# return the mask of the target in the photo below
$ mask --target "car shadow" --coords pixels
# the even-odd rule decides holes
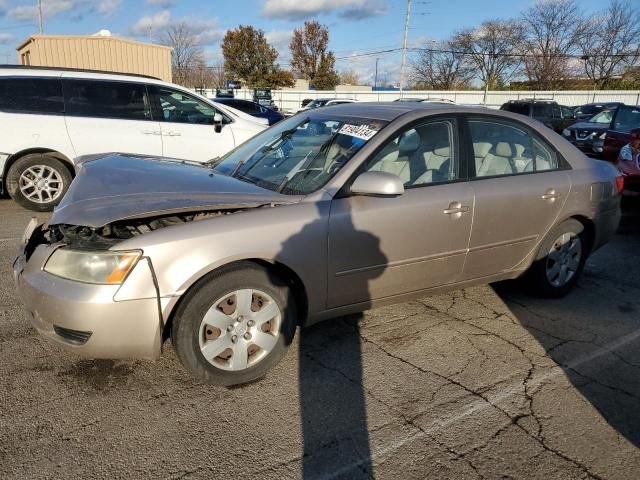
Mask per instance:
[[[523,294],[523,281],[501,282],[492,286],[520,323],[537,341],[553,361],[561,367],[566,377],[577,391],[591,404],[612,427],[634,445],[640,448],[640,337],[640,307],[635,296],[640,288],[639,275],[640,265],[625,265],[630,256],[640,253],[640,209],[637,204],[629,202],[624,210],[617,238],[588,260],[582,277],[574,290],[567,297],[559,299],[540,299]],[[597,286],[599,295],[593,295]],[[625,238],[624,244],[619,240]]]
[[[359,324],[362,313],[337,318],[300,329],[298,358],[299,372],[299,398],[303,444],[302,477],[306,479],[331,477],[345,465],[358,465],[358,470],[349,472],[350,478],[373,478],[373,473],[363,377],[362,351]],[[373,253],[373,257],[368,259],[370,264],[382,266],[364,275],[360,274],[348,285],[350,292],[366,304],[369,302],[369,281],[379,276],[388,260],[380,249],[380,241],[375,235],[355,228],[348,209],[340,214],[340,233],[355,248],[361,248]],[[304,226],[302,230],[283,243],[281,252],[296,251],[315,233],[328,231],[330,202],[319,205],[320,217]],[[324,245],[325,250],[331,255],[330,245]],[[329,278],[333,275],[329,270],[324,277]]]

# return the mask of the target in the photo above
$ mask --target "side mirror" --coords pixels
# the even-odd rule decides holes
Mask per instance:
[[[377,171],[370,171],[362,173],[356,178],[351,187],[351,193],[358,195],[381,196],[398,196],[404,194],[404,186],[402,180],[396,175],[390,173]]]
[[[216,133],[220,133],[222,129],[223,123],[223,117],[221,113],[216,112],[213,117],[214,127]]]

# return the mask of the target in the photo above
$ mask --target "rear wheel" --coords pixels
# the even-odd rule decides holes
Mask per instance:
[[[25,208],[36,211],[51,211],[61,200],[68,189],[72,179],[70,172],[60,160],[45,154],[29,154],[16,161],[10,168],[7,175],[7,190],[10,196],[19,204]]]
[[[202,379],[214,384],[229,385],[245,383],[262,377],[283,358],[295,333],[295,306],[290,298],[289,289],[283,282],[261,267],[250,264],[244,264],[238,267],[213,273],[202,280],[188,292],[178,308],[173,322],[171,336],[178,356],[187,370]]]
[[[572,289],[582,272],[588,254],[589,248],[583,225],[577,220],[569,219],[552,229],[542,243],[537,257],[530,269],[527,276],[531,286],[539,293],[545,296],[556,297],[564,296]]]

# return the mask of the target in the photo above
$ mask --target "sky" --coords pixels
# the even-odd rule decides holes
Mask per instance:
[[[168,24],[179,21],[187,21],[196,32],[210,64],[222,62],[220,42],[226,31],[241,25],[251,25],[264,31],[271,44],[280,52],[279,63],[286,68],[290,58],[288,46],[292,31],[303,24],[305,20],[317,20],[329,28],[331,49],[335,52],[337,71],[354,69],[362,81],[372,81],[378,57],[379,82],[394,82],[399,74],[400,57],[398,53],[376,54],[358,57],[354,56],[402,46],[407,0],[112,0],[42,0],[44,15],[44,34],[92,34],[102,29],[110,30],[113,35],[153,42]],[[462,28],[475,26],[488,19],[517,17],[533,4],[535,0],[412,0],[409,36],[409,45],[424,46],[430,41],[444,39]],[[0,0],[0,63],[16,63],[15,48],[30,35],[38,33],[36,0]],[[606,0],[579,0],[580,6],[586,14],[606,8]]]

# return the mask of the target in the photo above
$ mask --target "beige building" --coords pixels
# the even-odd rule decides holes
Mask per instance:
[[[19,64],[26,65],[88,69],[115,72],[140,74],[153,76],[165,81],[171,82],[172,78],[171,63],[171,47],[135,41],[111,36],[108,31],[102,31],[95,35],[83,36],[35,35],[30,37],[17,48]]]

